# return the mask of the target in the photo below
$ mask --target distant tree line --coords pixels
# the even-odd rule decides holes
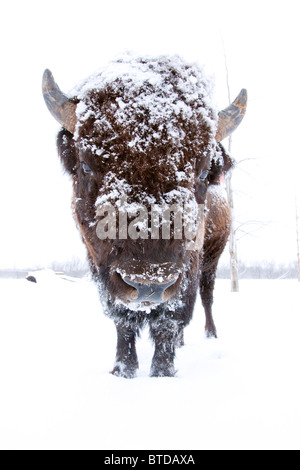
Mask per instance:
[[[297,262],[283,263],[278,263],[274,261],[268,261],[256,262],[251,264],[239,261],[239,278],[242,279],[298,279],[298,273]],[[217,277],[221,279],[230,279],[230,266],[224,264],[219,266],[217,274]]]
[[[239,264],[239,275],[240,279],[297,279],[298,275],[297,262],[285,263],[277,263],[274,261],[267,261],[255,262],[251,264],[240,261]],[[46,266],[34,266],[27,269],[20,269],[16,268],[10,269],[0,269],[0,278],[25,278],[29,272],[44,269],[51,269],[57,273],[62,273],[69,276],[81,278],[89,273],[88,263],[78,258],[73,258],[72,260],[65,262],[60,262],[56,261]],[[220,279],[230,279],[230,266],[224,263],[218,267],[217,277]]]

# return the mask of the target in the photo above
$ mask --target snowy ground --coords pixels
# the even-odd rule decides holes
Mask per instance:
[[[0,449],[150,449],[154,450],[235,449],[300,449],[300,381],[299,370],[300,348],[300,285],[295,281],[242,281],[240,294],[230,294],[228,281],[217,281],[215,308],[215,318],[219,335],[219,340],[207,340],[204,336],[204,315],[198,301],[193,322],[186,330],[186,346],[178,351],[176,363],[178,373],[175,379],[150,379],[148,375],[153,349],[146,329],[138,343],[140,367],[137,378],[133,380],[120,379],[109,374],[114,360],[116,337],[113,322],[102,315],[95,287],[86,280],[71,282],[57,278],[53,273],[42,273],[37,285],[24,280],[0,280],[1,297],[0,326]]]

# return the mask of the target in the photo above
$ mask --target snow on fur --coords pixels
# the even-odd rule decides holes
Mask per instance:
[[[216,132],[217,114],[211,99],[212,89],[211,81],[206,78],[202,69],[196,64],[187,64],[178,56],[142,57],[126,54],[99,70],[73,89],[72,93],[79,101],[77,108],[77,123],[75,137],[84,151],[88,150],[103,160],[115,160],[117,171],[106,173],[96,206],[110,202],[114,203],[124,197],[130,198],[131,194],[139,194],[138,198],[139,202],[149,206],[153,204],[178,204],[182,206],[195,204],[194,192],[190,183],[194,169],[192,160],[183,166],[184,153],[187,147],[195,149],[195,158],[210,156],[211,160],[216,154],[215,132]],[[178,190],[160,196],[159,200],[147,191],[136,187],[132,190],[133,183],[122,177],[122,168],[126,172],[128,163],[120,160],[120,148],[116,143],[120,136],[120,129],[129,129],[130,140],[126,142],[128,152],[135,152],[136,156],[149,155],[160,144],[167,143],[171,151],[167,154],[163,154],[154,161],[158,173],[162,167],[167,179],[178,182]],[[200,131],[191,137],[186,135],[187,128],[186,123],[191,123],[201,130],[204,125],[206,137]],[[92,123],[92,132],[79,136],[81,127],[90,119]],[[93,101],[93,93],[99,96],[99,92],[104,94],[102,106]],[[209,134],[209,142],[203,143]],[[167,164],[168,172],[164,171]],[[114,99],[107,98],[114,95]]]
[[[125,55],[104,67],[92,75],[71,92],[81,101],[77,107],[78,126],[93,114],[99,128],[109,125],[104,114],[99,110],[92,109],[88,98],[92,90],[103,90],[109,85],[111,89],[120,90],[120,83],[124,88],[124,96],[116,99],[117,104],[114,104],[115,115],[119,123],[129,125],[138,110],[149,115],[149,124],[156,123],[161,123],[158,132],[147,137],[156,140],[161,139],[161,130],[164,123],[168,124],[167,128],[169,136],[176,146],[180,145],[184,133],[178,129],[177,120],[179,116],[186,120],[199,119],[199,113],[211,128],[213,134],[215,134],[217,114],[212,111],[213,107],[210,95],[212,86],[210,81],[206,79],[202,69],[197,64],[187,64],[178,56],[164,56],[152,59]],[[139,148],[142,143],[144,130],[137,126],[136,132],[128,146]],[[103,159],[107,154],[101,154],[90,140],[85,144],[100,155]],[[150,142],[143,142],[146,146]],[[169,80],[172,75],[173,80]]]

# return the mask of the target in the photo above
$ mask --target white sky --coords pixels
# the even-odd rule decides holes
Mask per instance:
[[[243,123],[234,135],[232,155],[241,162],[235,171],[234,182],[237,220],[242,223],[252,221],[262,222],[254,236],[243,237],[239,243],[240,258],[244,260],[273,259],[280,262],[296,259],[295,208],[296,192],[300,201],[299,181],[300,153],[297,140],[298,134],[300,98],[299,29],[299,2],[292,0],[279,1],[191,0],[154,0],[147,2],[140,0],[84,0],[54,0],[50,2],[13,0],[1,3],[0,19],[1,61],[1,151],[0,196],[1,229],[0,234],[0,267],[47,265],[51,260],[67,261],[75,256],[84,257],[84,251],[70,212],[71,187],[68,177],[63,174],[56,154],[55,135],[59,127],[44,106],[41,90],[42,71],[47,67],[52,71],[61,89],[67,92],[74,85],[124,50],[131,50],[144,54],[179,54],[187,59],[206,66],[207,72],[215,77],[215,99],[220,108],[227,106],[227,95],[223,43],[226,50],[232,99],[238,94],[241,88],[247,88],[249,95],[248,111]],[[256,226],[242,226],[248,231]]]

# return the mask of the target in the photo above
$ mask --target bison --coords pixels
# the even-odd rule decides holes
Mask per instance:
[[[247,91],[242,90],[235,101],[226,109],[217,113],[211,101],[211,87],[201,68],[195,64],[188,64],[178,56],[138,57],[127,54],[115,60],[80,84],[68,96],[60,90],[49,70],[45,70],[43,78],[43,95],[48,109],[62,127],[57,136],[58,153],[66,172],[71,175],[73,183],[73,213],[86,248],[92,275],[97,285],[104,311],[115,323],[117,331],[117,348],[113,374],[125,378],[133,378],[138,368],[136,337],[147,323],[155,346],[151,369],[151,377],[171,377],[175,375],[174,361],[176,347],[183,345],[183,329],[191,321],[197,294],[199,288],[206,317],[205,331],[208,337],[218,337],[212,314],[213,293],[218,261],[226,245],[230,229],[230,210],[220,188],[220,177],[230,170],[233,164],[220,142],[231,134],[241,122],[246,111]]]

